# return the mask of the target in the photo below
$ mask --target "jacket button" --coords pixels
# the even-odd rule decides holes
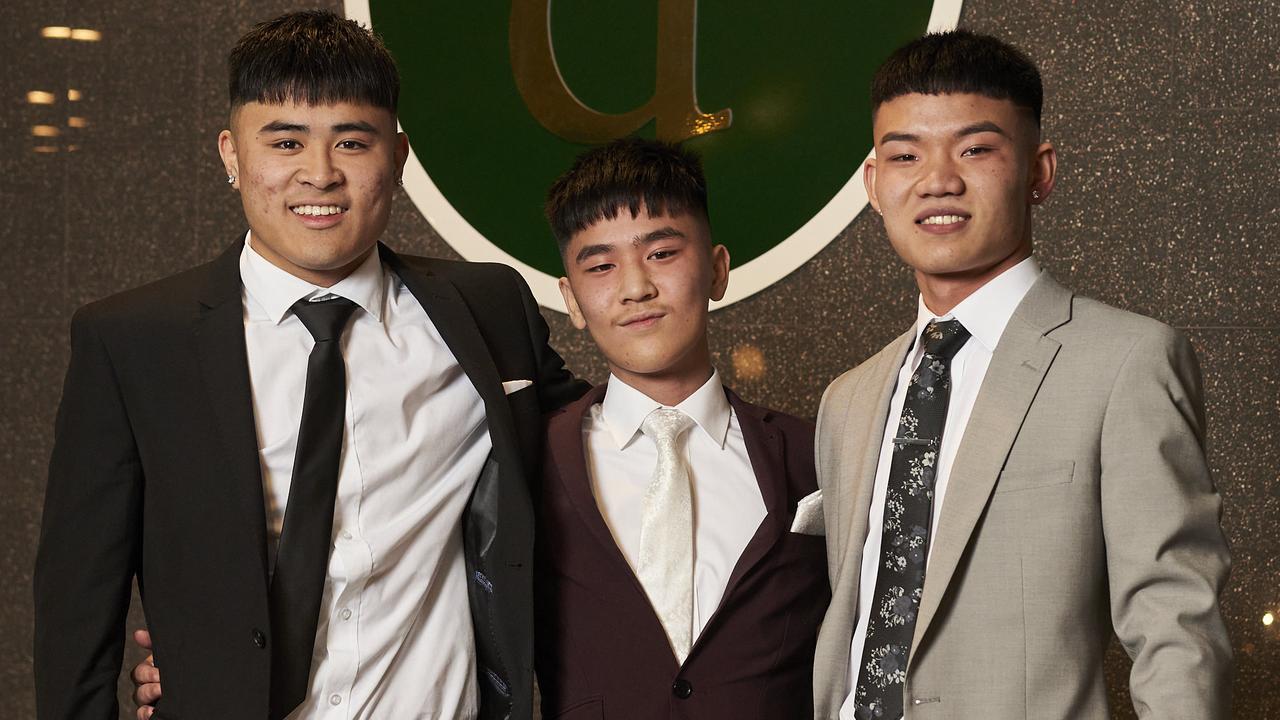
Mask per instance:
[[[693,688],[690,682],[680,677],[673,683],[672,690],[674,696],[679,699],[688,699],[693,693]]]
[[[261,630],[255,629],[252,632],[252,639],[253,643],[257,648],[262,649],[266,648],[267,640],[266,635]]]

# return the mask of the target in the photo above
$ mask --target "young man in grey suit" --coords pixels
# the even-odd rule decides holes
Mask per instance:
[[[1230,650],[1217,601],[1230,564],[1219,522],[1221,504],[1205,463],[1202,389],[1194,353],[1183,335],[1158,322],[1077,296],[1041,270],[1032,254],[1032,213],[1055,186],[1056,150],[1040,138],[1041,82],[1029,58],[995,38],[959,31],[921,37],[894,53],[876,73],[872,89],[875,155],[864,167],[868,194],[896,251],[914,270],[920,292],[916,324],[881,352],[833,382],[825,394],[818,419],[817,470],[824,503],[833,598],[819,638],[815,669],[816,717],[827,720],[966,718],[1107,718],[1102,663],[1112,628],[1133,660],[1129,689],[1140,717],[1203,719],[1228,718]]]

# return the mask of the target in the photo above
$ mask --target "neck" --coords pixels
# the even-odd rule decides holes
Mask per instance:
[[[915,273],[918,287],[925,306],[937,316],[944,316],[949,313],[959,304],[992,280],[1031,256],[1031,247],[1029,243],[997,264],[981,270],[943,275],[931,275],[918,270]]]
[[[679,372],[648,374],[633,373],[611,364],[610,369],[613,375],[641,393],[664,406],[673,407],[681,403],[702,387],[713,374],[713,369],[709,360],[696,368]]]

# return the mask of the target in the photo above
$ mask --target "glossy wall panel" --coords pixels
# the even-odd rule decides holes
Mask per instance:
[[[1280,613],[1280,459],[1275,428],[1280,424],[1280,282],[1280,202],[1271,187],[1280,156],[1280,8],[1275,0],[1137,0],[1126,2],[967,0],[962,25],[1005,35],[1039,60],[1046,82],[1045,134],[1060,150],[1060,181],[1051,200],[1036,211],[1037,252],[1048,269],[1080,292],[1185,328],[1201,355],[1208,401],[1210,460],[1226,503],[1223,519],[1236,564],[1224,602],[1237,654],[1237,718],[1280,717],[1280,623],[1263,626],[1264,612]],[[207,260],[244,230],[238,200],[225,186],[213,141],[226,120],[224,53],[251,23],[311,3],[106,1],[7,3],[0,10],[0,134],[0,243],[0,464],[0,688],[7,717],[32,717],[30,581],[51,432],[67,356],[66,327],[79,304]],[[808,264],[775,286],[713,315],[712,348],[724,378],[751,400],[812,418],[825,384],[906,329],[914,314],[913,278],[894,257],[876,217],[866,211]],[[406,251],[456,257],[406,197],[400,196],[388,234],[389,244]],[[605,378],[604,364],[563,316],[548,313],[556,343],[575,370],[594,382]],[[1127,662],[1114,651],[1109,666],[1117,717],[1133,717],[1123,690]],[[42,38],[39,29],[52,24],[100,30],[98,42]],[[35,125],[58,126],[56,139],[31,136]],[[32,89],[55,95],[50,105],[28,103]],[[129,627],[143,622],[136,605]]]

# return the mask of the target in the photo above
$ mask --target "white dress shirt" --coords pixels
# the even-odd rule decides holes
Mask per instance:
[[[950,477],[950,471],[993,353],[1014,311],[1039,277],[1041,270],[1035,258],[1028,258],[988,282],[960,303],[944,318],[931,313],[920,297],[914,333],[917,339],[899,371],[881,446],[869,514],[868,532],[863,550],[860,579],[858,620],[852,640],[849,668],[849,694],[840,712],[840,720],[854,720],[854,693],[859,675],[879,565],[886,493],[892,456],[892,440],[896,435],[910,379],[925,352],[918,337],[929,321],[957,319],[972,335],[951,361],[951,390],[938,458],[930,530],[930,555]]]
[[[419,303],[395,274],[382,266],[376,250],[349,276],[327,289],[314,286],[273,265],[255,251],[248,237],[239,262],[243,284],[244,326],[272,558],[281,531],[289,492],[312,337],[290,308],[297,300],[342,296],[358,304],[341,342],[348,375],[343,439],[333,525],[334,540],[320,612],[308,696],[290,718],[474,718],[478,711],[474,639],[470,616],[461,527],[462,513],[492,445],[482,400]]]
[[[682,448],[688,463],[692,491],[694,540],[694,604],[692,637],[695,641],[719,605],[737,561],[767,513],[756,476],[750,462],[739,422],[726,396],[717,372],[708,381],[675,408],[692,418],[697,425],[684,434]],[[664,406],[611,375],[603,402],[592,407],[582,423],[591,487],[601,514],[633,572],[638,563],[644,496],[657,465],[657,445],[639,429],[649,412]]]

